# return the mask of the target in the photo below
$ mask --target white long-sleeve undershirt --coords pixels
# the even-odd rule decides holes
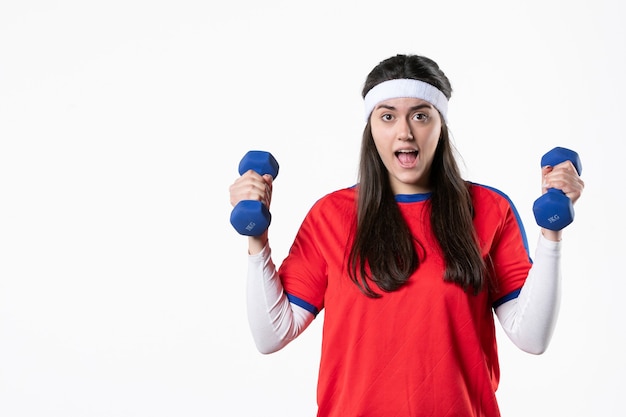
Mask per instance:
[[[258,350],[262,353],[267,354],[275,352],[281,349],[298,336],[314,320],[314,315],[308,311],[294,304],[290,303],[285,293],[276,268],[272,260],[270,246],[266,245],[260,253],[248,256],[249,262],[247,284],[247,305],[248,319],[254,340]]]
[[[540,354],[546,350],[550,342],[557,321],[561,296],[561,242],[550,241],[540,235],[535,253],[534,262],[518,297],[508,301],[497,307],[495,311],[504,331],[517,347],[529,353]]]
[[[535,259],[518,297],[503,303],[494,310],[505,332],[516,346],[529,353],[540,354],[546,350],[550,342],[557,319],[560,302],[561,272],[560,265],[561,243],[549,241],[540,235],[535,253]],[[260,253],[248,256],[247,299],[248,319],[255,344],[260,352],[266,354],[280,350],[302,333],[314,319],[314,314],[294,304],[290,303],[285,293],[276,268],[272,260],[270,246],[266,245]]]

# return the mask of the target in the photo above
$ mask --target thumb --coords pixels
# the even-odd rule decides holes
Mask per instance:
[[[547,175],[553,171],[553,167],[548,165],[549,166],[546,166],[542,167],[542,182],[541,187],[542,185],[542,193],[544,193],[547,191],[548,187]]]
[[[263,178],[268,185],[272,185],[273,181],[273,177],[269,174],[265,174],[264,173]]]

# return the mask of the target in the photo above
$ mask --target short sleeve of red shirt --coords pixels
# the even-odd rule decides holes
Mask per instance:
[[[339,265],[343,265],[343,260],[349,247],[348,242],[350,231],[353,227],[356,214],[355,192],[352,187],[334,192],[317,201],[306,216],[299,230],[287,257],[281,265],[279,272],[285,291],[292,302],[316,314],[323,308],[329,272],[341,273],[341,271],[329,271],[329,268],[335,268]]]
[[[483,251],[483,255],[488,255],[492,263],[496,282],[490,297],[494,307],[517,296],[526,279],[532,262],[529,255],[526,234],[518,212],[507,195],[496,189],[482,185],[474,184],[472,188],[473,198],[475,205],[475,217],[474,221]]]

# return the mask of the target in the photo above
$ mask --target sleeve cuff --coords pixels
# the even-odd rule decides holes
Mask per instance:
[[[271,250],[269,246],[269,243],[266,243],[262,250],[258,253],[251,255],[249,253],[248,257],[249,261],[253,263],[255,262],[262,263],[271,257]]]

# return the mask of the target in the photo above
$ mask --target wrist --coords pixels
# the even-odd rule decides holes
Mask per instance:
[[[248,236],[248,251],[249,255],[255,255],[261,252],[268,242],[268,234],[267,229],[264,233],[259,236]]]
[[[562,240],[562,230],[555,231],[544,228],[541,229],[542,234],[546,239],[551,241],[558,242]]]

